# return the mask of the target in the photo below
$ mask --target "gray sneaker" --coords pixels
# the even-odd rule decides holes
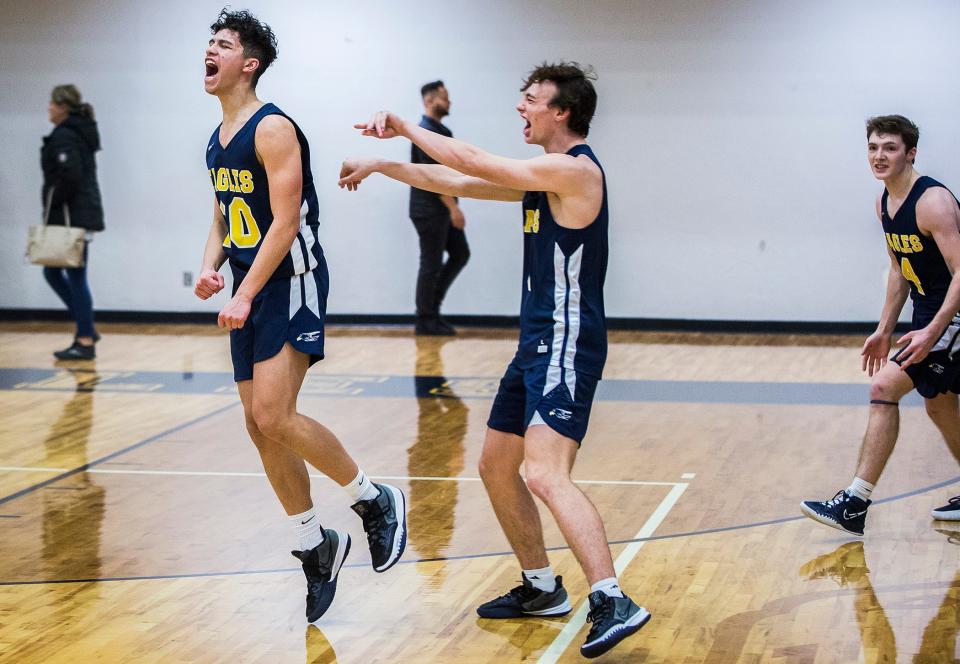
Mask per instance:
[[[384,572],[398,562],[405,549],[407,537],[406,503],[404,494],[397,487],[387,484],[372,484],[380,491],[376,498],[355,503],[350,507],[361,517],[367,537],[373,567],[376,572]]]
[[[514,588],[506,594],[480,605],[477,609],[478,616],[485,618],[503,619],[530,616],[560,616],[565,615],[571,611],[567,593],[562,584],[562,576],[556,576],[556,588],[551,592],[546,592],[534,587],[526,577],[522,578],[523,584]]]
[[[611,597],[600,591],[595,591],[589,595],[590,610],[587,620],[592,623],[586,640],[580,649],[582,656],[589,658],[595,658],[610,650],[625,638],[636,632],[650,620],[651,614],[645,609],[637,605],[628,597],[617,598]]]

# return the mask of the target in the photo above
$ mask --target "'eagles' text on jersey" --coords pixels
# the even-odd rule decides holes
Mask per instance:
[[[916,215],[916,205],[923,193],[929,188],[945,186],[932,178],[922,175],[915,183],[895,215],[891,218],[887,209],[888,192],[884,190],[881,200],[881,220],[887,244],[897,261],[904,279],[909,282],[914,312],[914,330],[926,326],[933,318],[942,306],[951,281],[950,271],[933,237],[923,234],[918,227]]]
[[[249,270],[273,221],[267,174],[257,157],[255,143],[256,128],[264,117],[275,114],[285,117],[293,124],[300,147],[302,170],[302,182],[300,230],[289,250],[270,278],[290,277],[307,272],[324,262],[323,252],[318,239],[318,203],[310,166],[310,155],[308,142],[296,123],[272,103],[266,103],[250,118],[225,147],[220,144],[220,126],[212,133],[206,155],[208,174],[213,186],[216,198],[227,225],[227,233],[222,245],[233,269],[244,275]]]

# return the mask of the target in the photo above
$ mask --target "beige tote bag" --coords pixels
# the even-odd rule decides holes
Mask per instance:
[[[43,225],[30,226],[28,230],[27,256],[31,263],[50,267],[75,268],[84,266],[84,248],[86,233],[85,229],[71,227],[68,207],[64,205],[65,226],[49,225],[48,222],[54,189],[51,187],[45,208]]]

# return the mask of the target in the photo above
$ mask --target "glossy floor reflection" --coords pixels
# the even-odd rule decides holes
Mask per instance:
[[[343,570],[334,606],[316,627],[304,625],[302,576],[287,552],[294,543],[245,430],[233,389],[225,336],[210,328],[105,326],[96,364],[54,365],[47,355],[63,335],[52,326],[0,326],[0,662],[574,662],[586,629],[572,620],[481,620],[474,607],[516,585],[519,573],[476,473],[491,396],[516,344],[511,334],[467,330],[455,339],[414,338],[406,330],[331,329],[327,359],[311,370],[298,407],[336,432],[372,477],[390,478],[409,495],[410,544],[401,563],[384,575],[374,574],[363,546],[354,547]],[[574,474],[605,520],[615,558],[625,557],[621,584],[653,613],[653,620],[604,661],[708,663],[955,662],[960,621],[960,524],[930,521],[929,511],[960,491],[960,474],[921,407],[902,408],[902,439],[876,492],[865,539],[856,541],[798,516],[799,499],[832,492],[848,478],[866,417],[856,338],[613,334],[604,395],[597,402]],[[312,490],[325,525],[345,529],[361,544],[365,536],[342,491],[318,475]],[[551,561],[578,605],[589,590],[551,517],[542,511]]]

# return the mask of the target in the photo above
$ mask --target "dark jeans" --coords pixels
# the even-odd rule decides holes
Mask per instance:
[[[84,244],[84,266],[77,268],[57,268],[45,267],[42,271],[47,282],[64,303],[76,323],[76,337],[92,337],[95,333],[92,296],[87,282],[86,271],[88,260],[88,243]]]
[[[420,262],[416,290],[416,314],[418,321],[438,318],[441,304],[451,284],[469,260],[470,253],[464,231],[451,226],[449,213],[424,217],[411,217],[418,234],[420,246]],[[448,255],[446,262],[443,261],[445,250]]]

